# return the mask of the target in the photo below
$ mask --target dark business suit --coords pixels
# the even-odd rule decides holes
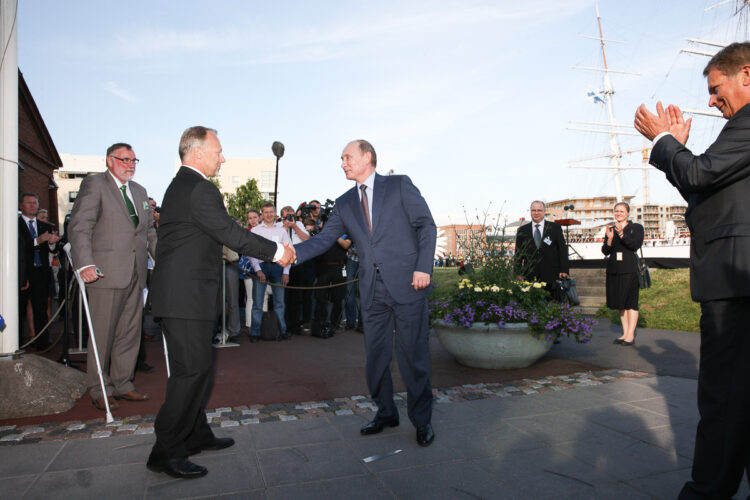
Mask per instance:
[[[167,342],[171,375],[168,381],[166,398],[155,420],[156,441],[149,461],[188,457],[188,449],[199,448],[213,439],[213,433],[208,425],[204,409],[212,361],[212,337],[213,323],[219,312],[222,244],[240,253],[268,261],[272,261],[278,245],[239,226],[227,213],[219,190],[195,170],[182,166],[165,193],[160,214],[156,260],[152,277],[152,312],[155,317],[160,316]]]
[[[681,493],[682,498],[704,497],[729,498],[736,492],[750,453],[750,362],[750,217],[750,104],[746,104],[728,120],[715,142],[701,155],[695,156],[672,136],[663,136],[653,147],[650,163],[661,170],[687,201],[686,221],[691,233],[691,293],[693,300],[701,303],[701,342],[698,387],[698,405],[701,418],[698,426],[692,475],[693,481],[686,484]]]
[[[629,222],[623,229],[623,237],[614,231],[611,247],[606,236],[602,246],[602,253],[606,256],[606,291],[607,307],[618,310],[638,310],[639,289],[637,251],[642,246],[644,237],[644,229],[641,224]]]
[[[23,323],[26,317],[27,302],[31,302],[33,312],[34,330],[37,336],[48,320],[47,312],[47,300],[49,296],[49,282],[51,275],[49,260],[50,247],[47,242],[34,246],[34,240],[31,235],[28,225],[22,216],[18,216],[18,233],[21,240],[18,250],[24,252],[23,258],[25,266],[24,273],[29,282],[29,288],[19,293],[19,317]],[[54,228],[49,224],[36,219],[37,237],[45,233],[52,232]],[[38,347],[44,347],[49,343],[48,335],[46,331],[34,345]],[[39,254],[39,263],[35,266],[34,255],[36,249]]]
[[[432,395],[431,389],[427,299],[430,289],[415,290],[411,284],[414,270],[431,274],[436,240],[436,227],[426,202],[408,177],[399,175],[383,176],[376,174],[373,187],[372,214],[372,235],[368,228],[357,187],[352,188],[336,200],[334,211],[319,234],[308,240],[295,246],[298,262],[303,262],[323,253],[345,232],[356,245],[360,258],[359,284],[367,359],[366,373],[368,386],[372,397],[379,407],[375,421],[386,422],[399,416],[394,404],[390,365],[393,347],[393,325],[396,330],[396,351],[402,377],[406,383],[408,396],[407,406],[409,419],[417,427],[431,423]]]
[[[516,249],[514,257],[515,273],[522,276],[529,281],[534,280],[546,283],[550,289],[561,273],[569,274],[568,252],[562,228],[559,224],[545,220],[541,236],[540,248],[537,248],[533,238],[533,221],[520,227],[516,234]]]

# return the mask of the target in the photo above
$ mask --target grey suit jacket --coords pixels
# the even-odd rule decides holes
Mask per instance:
[[[86,285],[92,288],[107,288],[118,289],[127,287],[135,270],[138,274],[139,287],[146,287],[147,261],[147,251],[155,255],[157,238],[145,188],[130,180],[130,190],[133,196],[133,204],[139,218],[138,226],[134,227],[118,185],[109,172],[105,172],[86,176],[82,182],[71,215],[68,231],[74,267],[78,269],[95,264],[103,273],[105,277]]]
[[[665,136],[656,143],[652,151],[650,161],[654,166],[665,173],[668,180],[677,188],[688,203],[686,221],[691,233],[691,293],[693,300],[700,302],[737,297],[750,297],[750,104],[746,104],[728,120],[715,142],[702,154],[697,156],[671,136]]]

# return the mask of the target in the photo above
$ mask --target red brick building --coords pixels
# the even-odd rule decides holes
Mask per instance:
[[[33,192],[39,196],[40,207],[49,210],[49,222],[59,225],[58,217],[57,186],[53,179],[53,171],[63,166],[62,162],[35,102],[20,70],[18,80],[19,94],[18,102],[19,134],[18,155],[19,159],[18,186],[18,194],[25,192]]]

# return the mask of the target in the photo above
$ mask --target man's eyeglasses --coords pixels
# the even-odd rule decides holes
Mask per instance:
[[[129,158],[122,158],[111,155],[110,156],[110,157],[114,158],[126,164],[138,164],[140,160],[136,158],[133,159]]]

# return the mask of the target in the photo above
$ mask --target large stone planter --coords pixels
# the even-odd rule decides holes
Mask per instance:
[[[440,322],[433,326],[442,345],[460,364],[472,367],[494,369],[514,369],[528,367],[548,352],[552,345],[552,340],[541,340],[530,334],[530,329],[526,323],[511,323],[500,329],[496,324],[474,323],[469,329]]]

